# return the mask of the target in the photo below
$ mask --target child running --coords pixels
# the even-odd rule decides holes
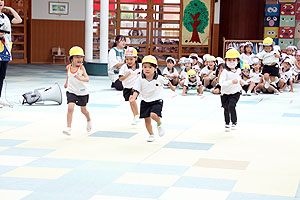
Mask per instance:
[[[133,95],[130,96],[129,101],[133,103],[139,94],[141,99],[140,112],[140,118],[145,118],[145,125],[149,135],[147,142],[153,142],[155,139],[152,128],[151,119],[153,119],[157,124],[158,133],[161,138],[165,133],[165,129],[161,121],[162,113],[163,102],[161,92],[162,88],[164,84],[168,84],[170,88],[174,91],[175,89],[170,82],[170,81],[162,76],[158,75],[157,70],[158,66],[157,64],[157,60],[153,55],[148,55],[143,58],[142,63],[142,75],[138,78],[133,87]]]
[[[225,57],[225,68],[222,72],[219,81],[219,83],[221,87],[221,102],[223,109],[224,107],[225,127],[225,131],[228,132],[232,129],[236,129],[237,123],[236,105],[240,97],[241,91],[241,87],[240,82],[241,78],[240,76],[241,72],[240,68],[239,59],[240,55],[238,51],[234,49],[230,49],[226,52]],[[232,122],[231,126],[230,127],[230,122]]]
[[[123,87],[123,96],[125,100],[125,101],[129,101],[129,97],[133,94],[132,89],[133,86],[135,82],[140,75],[142,70],[137,61],[137,51],[136,49],[132,47],[128,47],[125,51],[124,55],[126,64],[124,64],[121,68],[119,72],[119,80],[122,81]],[[137,105],[136,101],[131,101],[133,102],[128,102],[130,103],[130,107],[134,117],[132,123],[132,125],[136,125],[138,122],[139,118],[139,114]]]
[[[71,134],[71,127],[73,114],[75,105],[81,106],[81,111],[85,116],[87,120],[87,125],[86,130],[90,133],[92,126],[90,115],[86,107],[89,99],[89,93],[86,86],[85,87],[85,82],[89,82],[89,78],[83,65],[84,52],[82,48],[77,46],[75,46],[70,49],[69,53],[70,57],[69,59],[71,63],[67,67],[67,78],[64,86],[67,90],[66,94],[67,96],[68,109],[67,116],[67,128],[63,132],[64,134],[69,135]]]

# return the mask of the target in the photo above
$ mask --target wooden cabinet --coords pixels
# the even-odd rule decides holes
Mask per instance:
[[[20,24],[12,24],[12,40],[13,44],[12,53],[12,57],[13,61],[10,63],[27,63],[27,29],[28,9],[28,0],[6,0],[5,3],[6,6],[14,8],[18,13],[22,19],[22,23]]]

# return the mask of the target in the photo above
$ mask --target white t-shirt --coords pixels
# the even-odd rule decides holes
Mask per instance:
[[[118,72],[119,71],[114,68],[115,65],[121,62],[124,62],[124,51],[123,49],[119,49],[115,47],[109,51],[108,58],[108,75],[111,81],[114,82],[119,78]],[[118,52],[121,56],[117,56],[116,49]]]
[[[242,53],[240,57],[240,59],[243,61],[245,61],[250,65],[254,64],[253,63],[253,59],[256,57],[254,53],[253,55],[253,53],[249,56],[244,53]]]
[[[135,83],[133,87],[133,90],[135,90],[139,92],[141,100],[143,100],[146,102],[151,102],[162,99],[161,90],[162,92],[163,85],[168,84],[169,80],[166,78],[160,75],[158,75],[156,74],[154,79],[149,81],[145,77],[141,76],[139,76]]]
[[[231,71],[229,71],[226,69],[223,70],[220,76],[219,83],[219,84],[221,87],[221,94],[234,94],[238,92],[241,92],[242,89],[240,84],[241,76],[241,70],[239,67],[235,72]],[[238,83],[233,85],[232,80],[237,79],[238,81]]]
[[[82,76],[83,74],[82,66],[79,66],[76,71],[72,72],[71,69],[71,64],[70,64],[66,67],[67,69],[68,83],[67,87],[67,91],[70,93],[72,93],[79,96],[83,96],[89,94],[89,93],[85,84],[86,83],[75,78],[75,75]]]
[[[260,59],[261,59],[263,64],[266,65],[272,65],[272,63],[279,63],[279,58],[276,58],[274,54],[275,52],[276,51],[272,51],[268,53],[264,50],[263,51],[257,54],[256,56]]]
[[[189,80],[191,79],[186,78],[184,83],[184,87],[185,86],[189,88],[193,88],[198,87],[202,85],[200,78],[197,76],[196,75],[196,80],[193,82]]]
[[[162,74],[165,75],[173,76],[174,75],[178,76],[178,71],[176,70],[177,69],[173,67],[173,72],[170,72],[168,69],[168,67],[165,67]],[[172,80],[174,78],[169,78],[169,80]]]
[[[208,75],[212,81],[216,76],[216,70],[212,71],[209,75],[209,72],[210,70],[208,66],[205,66],[201,71],[200,75],[203,76],[201,75],[205,76],[203,75]]]
[[[287,84],[288,80],[292,80],[293,76],[293,72],[290,68],[290,70],[283,72],[283,71],[280,73],[281,79],[285,80],[284,81],[285,84],[286,82]]]
[[[241,80],[244,85],[248,85],[252,82],[252,78],[250,78],[246,80],[242,79]]]
[[[186,79],[187,77],[188,76],[186,71],[184,70],[183,70],[180,75],[180,79]]]
[[[255,73],[252,69],[250,72],[250,76],[252,79],[254,83],[259,83],[261,79],[262,74],[260,73]]]
[[[127,72],[130,72],[130,74],[126,79],[122,81],[122,84],[124,88],[129,88],[130,90],[133,86],[138,77],[141,75],[142,71],[142,67],[140,63],[137,65],[139,65],[137,69],[133,70],[132,68],[128,68],[128,65],[126,64],[122,65],[122,66],[119,72],[119,76],[125,76]]]

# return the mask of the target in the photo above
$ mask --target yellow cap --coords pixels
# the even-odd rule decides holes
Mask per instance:
[[[85,56],[84,53],[84,52],[82,48],[78,46],[76,46],[72,47],[69,51],[69,53],[70,57],[78,55],[81,56]]]
[[[125,51],[125,52],[124,56],[127,57],[125,56],[137,57],[137,50],[133,47],[128,47]]]
[[[196,76],[196,71],[191,69],[192,70],[190,70],[187,72],[188,78],[191,78]]]
[[[273,39],[269,37],[265,38],[263,41],[263,45],[266,46],[272,46],[273,44]]]
[[[146,56],[145,56],[142,61],[142,65],[144,63],[151,63],[157,65],[158,65],[157,60],[154,56],[150,55]]]
[[[250,68],[249,64],[245,63],[244,63],[241,68],[242,69],[246,69],[250,70]]]
[[[225,57],[225,59],[230,58],[239,58],[240,57],[240,53],[235,49],[234,48],[230,49],[226,52]]]

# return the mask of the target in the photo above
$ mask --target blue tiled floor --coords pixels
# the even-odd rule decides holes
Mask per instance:
[[[104,108],[115,108],[121,105],[113,104],[96,104],[90,103],[90,105],[89,103],[87,107],[91,107]]]
[[[167,189],[167,187],[151,186],[142,185],[122,184],[118,184],[114,183],[106,187],[98,193],[104,195],[109,195],[125,197],[142,198],[151,198],[155,199],[161,196]]]
[[[163,147],[165,148],[169,148],[182,149],[199,150],[209,150],[213,145],[214,144],[204,143],[196,143],[188,142],[184,142],[172,141],[174,142],[170,142]]]
[[[89,136],[96,137],[102,137],[117,138],[121,138],[128,139],[132,137],[138,133],[128,132],[120,132],[104,131],[98,131],[94,133]]]
[[[221,179],[205,178],[191,177],[187,176],[183,176],[173,185],[177,187],[195,188],[200,189],[219,190],[231,191],[236,183],[236,181],[234,180]]]
[[[8,172],[17,168],[18,167],[12,166],[0,166],[0,175]]]
[[[27,140],[18,140],[4,139],[0,139],[0,146],[8,147],[12,147],[22,143],[26,141]]]
[[[239,101],[238,104],[243,104],[254,105],[260,103],[256,101]]]
[[[10,121],[2,120],[0,122],[0,126],[24,126],[30,124],[31,122],[14,121]]]
[[[282,117],[288,117],[299,118],[300,116],[300,114],[298,113],[283,113]]]
[[[226,200],[300,200],[297,198],[298,199],[291,197],[278,196],[272,195],[263,195],[259,194],[243,193],[234,192],[230,194]]]
[[[160,174],[178,175],[182,175],[190,168],[186,166],[173,166],[167,165],[149,164],[138,164],[133,168],[128,171],[142,173]]]
[[[50,181],[45,179],[27,178],[23,178],[5,177],[0,177],[0,187],[1,189],[14,190],[26,190],[33,191],[37,189],[39,187],[43,185],[48,182]]]
[[[49,158],[40,158],[36,160],[26,165],[26,166],[39,167],[59,168],[74,168],[84,164],[85,163],[89,161],[65,159]]]
[[[33,157],[42,156],[46,155],[50,153],[55,150],[46,149],[28,148],[19,148],[13,147],[11,148],[10,148],[0,152],[0,155],[7,155],[24,156],[31,156]]]

